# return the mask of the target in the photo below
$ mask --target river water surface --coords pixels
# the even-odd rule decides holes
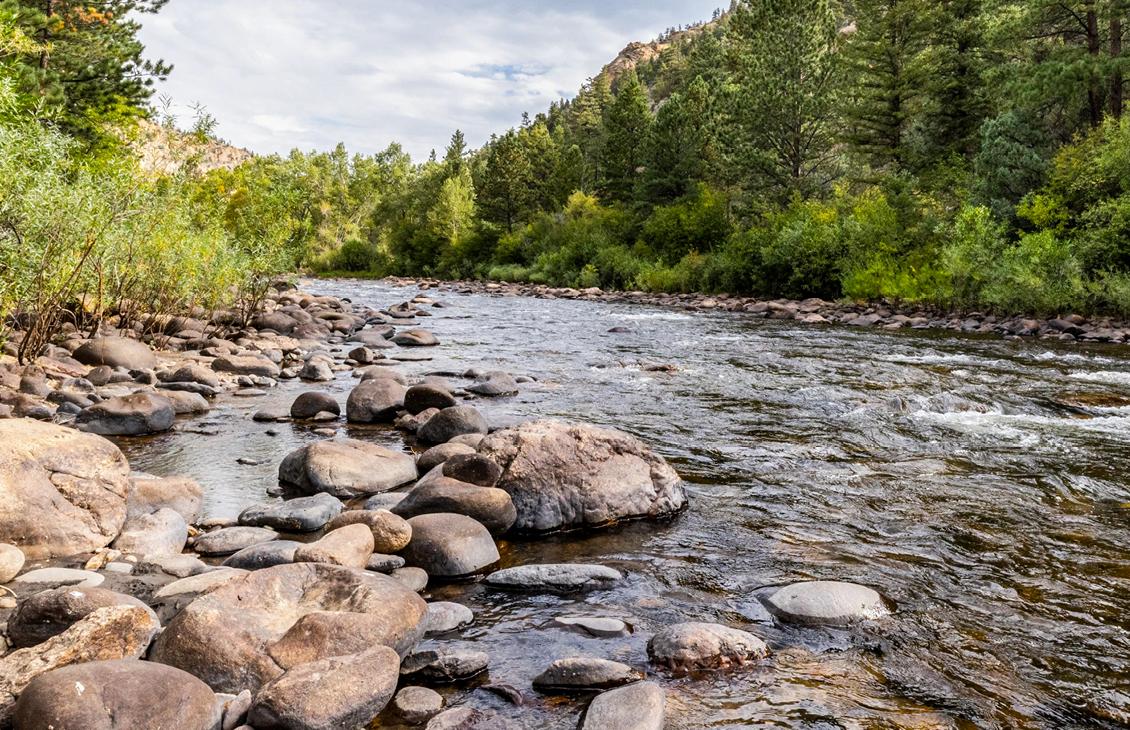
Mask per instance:
[[[1130,718],[1130,349],[801,325],[729,313],[695,313],[625,304],[432,293],[446,305],[419,322],[441,338],[431,361],[398,365],[407,375],[472,367],[502,369],[536,378],[515,398],[475,402],[495,425],[531,417],[558,417],[607,425],[635,434],[667,457],[688,483],[691,508],[669,523],[635,523],[599,532],[500,545],[504,565],[575,561],[607,563],[627,573],[620,587],[579,597],[512,596],[474,584],[435,588],[430,597],[464,602],[476,612],[476,623],[449,643],[485,651],[492,656],[488,682],[513,685],[527,702],[517,708],[474,685],[446,690],[448,701],[495,709],[527,728],[574,728],[585,701],[537,695],[529,683],[554,658],[581,654],[616,659],[648,671],[645,640],[658,626],[681,620],[717,621],[752,631],[767,640],[775,655],[748,670],[702,677],[658,677],[667,690],[669,728],[1114,728]],[[212,413],[160,438],[123,444],[135,470],[194,476],[206,486],[209,513],[230,516],[251,502],[269,500],[279,461],[291,448],[319,437],[301,425],[252,423],[253,410],[290,400],[306,385],[285,383],[265,397],[221,400]],[[845,630],[774,625],[757,598],[760,588],[803,579],[845,579],[876,587],[898,606],[893,617]],[[403,301],[418,292],[378,282],[316,281],[304,288],[380,308]],[[622,617],[636,628],[628,639],[591,639],[547,625],[563,614]],[[398,431],[342,427],[339,434],[401,446]],[[325,388],[344,397],[354,382],[346,372]],[[651,371],[655,364],[674,364],[674,372]],[[261,461],[257,466],[238,465],[240,456]]]

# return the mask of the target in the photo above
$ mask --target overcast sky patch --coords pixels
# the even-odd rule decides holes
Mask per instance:
[[[234,144],[262,153],[331,148],[343,141],[352,152],[373,153],[398,140],[418,160],[434,148],[441,152],[454,129],[462,128],[473,147],[520,121],[522,112],[538,113],[556,99],[572,97],[580,86],[632,40],[650,40],[669,27],[708,19],[719,0],[524,2],[517,0],[172,0],[158,16],[144,16],[142,35],[149,56],[171,61],[176,68],[157,93],[171,98],[187,124],[187,105],[201,103],[218,121],[218,135]]]

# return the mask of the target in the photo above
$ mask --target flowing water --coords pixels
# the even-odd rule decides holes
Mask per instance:
[[[450,643],[489,652],[489,682],[513,685],[527,697],[518,708],[473,685],[446,690],[449,701],[496,709],[525,727],[574,728],[585,701],[537,695],[529,683],[553,658],[580,654],[616,659],[647,670],[645,640],[659,626],[681,620],[717,621],[751,630],[771,644],[773,657],[745,671],[660,680],[667,690],[669,727],[886,728],[1107,728],[1130,719],[1130,350],[927,334],[809,326],[726,313],[691,313],[636,305],[438,294],[446,306],[422,321],[444,344],[429,351],[434,361],[400,364],[406,375],[476,366],[535,376],[518,397],[476,403],[496,425],[530,417],[559,417],[613,426],[639,436],[670,460],[687,481],[691,509],[667,523],[635,523],[598,532],[502,543],[503,564],[578,561],[612,564],[628,576],[618,588],[577,597],[511,595],[468,584],[435,588],[431,597],[464,602],[476,612],[476,623]],[[304,385],[289,382],[262,398],[230,398],[177,433],[124,445],[135,469],[194,476],[207,486],[209,512],[230,515],[248,503],[266,500],[280,460],[292,447],[318,437],[301,425],[252,423],[250,413],[269,403],[288,403]],[[756,597],[760,588],[803,579],[841,579],[875,586],[898,605],[893,617],[843,630],[774,625]],[[373,282],[307,281],[306,289],[381,308],[411,298],[417,291]],[[547,625],[562,614],[622,617],[636,628],[628,639],[591,639]],[[340,427],[341,434],[401,446],[404,440],[393,429]],[[328,386],[343,397],[353,382],[346,373]],[[653,364],[675,364],[675,372],[652,372]],[[237,465],[240,456],[261,460],[258,466]]]

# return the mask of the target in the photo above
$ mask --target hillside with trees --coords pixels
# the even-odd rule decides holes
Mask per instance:
[[[444,152],[416,163],[395,142],[375,155],[352,155],[344,148],[248,158],[217,166],[198,153],[211,148],[215,121],[201,111],[178,160],[146,164],[135,143],[154,122],[173,128],[153,99],[153,84],[173,70],[162,60],[147,58],[137,36],[138,24],[165,4],[163,0],[1,0],[0,5],[0,318],[35,319],[31,348],[64,320],[90,327],[107,313],[235,306],[249,312],[273,276],[285,271],[491,279],[668,292],[707,291],[764,296],[902,300],[949,308],[1049,314],[1071,310],[1130,315],[1130,122],[1124,119],[1124,6],[1118,2],[1015,0],[804,2],[794,0],[739,1],[707,22],[629,48],[570,98],[528,116],[475,150],[457,130]]]

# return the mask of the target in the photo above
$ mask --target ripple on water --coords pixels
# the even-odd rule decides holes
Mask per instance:
[[[518,709],[474,685],[444,689],[450,701],[494,708],[526,727],[575,728],[586,700],[540,696],[529,683],[555,657],[583,654],[613,658],[646,670],[646,640],[657,627],[679,620],[713,620],[749,629],[766,639],[776,653],[748,671],[674,679],[658,675],[668,692],[670,727],[899,728],[1112,728],[1130,712],[1130,575],[1125,554],[1130,542],[1130,413],[1098,397],[1064,399],[1071,386],[1125,396],[1130,380],[1130,353],[1119,347],[1078,348],[931,333],[807,327],[735,314],[698,314],[621,304],[428,293],[448,304],[425,323],[442,341],[433,362],[395,365],[406,374],[486,365],[538,377],[516,398],[477,402],[492,422],[549,415],[591,421],[635,433],[667,456],[690,482],[691,508],[670,523],[630,524],[598,532],[502,543],[503,565],[574,561],[612,564],[628,577],[612,590],[570,597],[500,593],[475,583],[440,588],[434,597],[468,603],[477,620],[455,643],[491,653],[488,681],[514,685],[529,701]],[[125,445],[135,468],[160,474],[188,473],[207,485],[209,510],[230,512],[266,498],[282,455],[317,436],[291,424],[253,424],[249,413],[268,404],[287,404],[305,386],[289,383],[250,404],[224,403],[206,418],[216,435],[177,433]],[[836,631],[775,625],[760,610],[756,589],[803,579],[850,580],[879,588],[900,607],[892,619]],[[376,282],[309,282],[307,288],[379,307],[404,300],[416,292]],[[598,640],[548,626],[561,614],[619,617],[636,628],[628,637]],[[389,429],[342,429],[341,434],[402,447],[400,436]],[[677,364],[677,372],[661,374],[608,365],[622,361]],[[346,375],[322,386],[343,400],[353,381]],[[606,330],[627,321],[631,332],[610,336]],[[237,465],[240,455],[263,461],[258,467]]]

